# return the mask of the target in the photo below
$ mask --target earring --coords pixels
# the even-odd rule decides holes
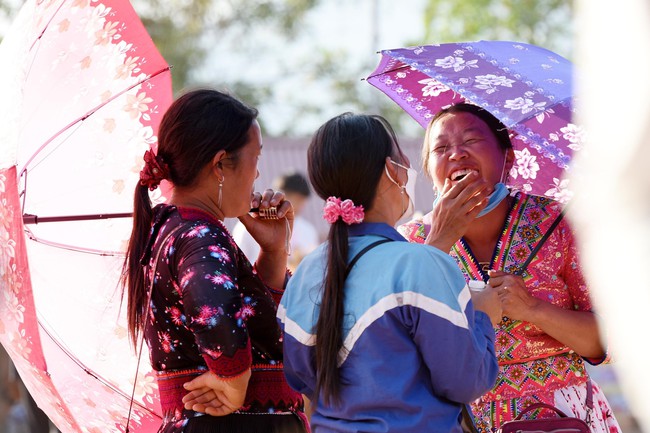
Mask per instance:
[[[221,209],[222,205],[222,193],[223,183],[225,179],[225,176],[219,180],[218,203],[217,204],[219,209]]]

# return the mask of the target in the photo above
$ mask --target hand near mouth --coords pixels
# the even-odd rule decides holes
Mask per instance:
[[[446,179],[438,200],[431,213],[431,229],[424,243],[440,249],[447,254],[455,242],[465,234],[469,226],[475,219],[481,210],[487,205],[490,186],[476,171],[472,171],[456,182]]]

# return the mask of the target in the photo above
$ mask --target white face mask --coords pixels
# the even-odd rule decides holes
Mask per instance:
[[[403,195],[405,191],[409,201],[409,202],[406,208],[400,218],[400,220],[408,220],[413,216],[414,212],[414,207],[415,187],[417,176],[416,170],[410,167],[406,167],[398,163],[391,160],[391,162],[399,167],[404,168],[407,172],[407,183],[403,186],[399,185],[390,175],[386,166],[385,169],[386,173],[389,179],[402,190]]]

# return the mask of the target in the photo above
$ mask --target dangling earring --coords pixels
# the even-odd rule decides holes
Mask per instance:
[[[225,179],[225,176],[219,180],[218,203],[217,204],[219,209],[221,209],[222,205],[222,195],[223,183]]]

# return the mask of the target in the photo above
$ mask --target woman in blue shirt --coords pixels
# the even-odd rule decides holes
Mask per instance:
[[[412,184],[415,174],[387,122],[378,116],[344,114],[327,121],[314,135],[308,151],[309,176],[315,191],[326,201],[324,216],[331,225],[327,241],[302,261],[289,283],[278,310],[278,316],[284,328],[284,369],[289,385],[313,401],[312,428],[316,432],[460,432],[461,407],[493,387],[498,369],[494,349],[493,325],[502,315],[496,291],[490,288],[478,293],[470,292],[454,261],[445,253],[432,246],[408,243],[394,228],[398,220],[408,216],[413,206]],[[477,213],[486,205],[485,196],[476,191],[465,200],[468,211]]]

